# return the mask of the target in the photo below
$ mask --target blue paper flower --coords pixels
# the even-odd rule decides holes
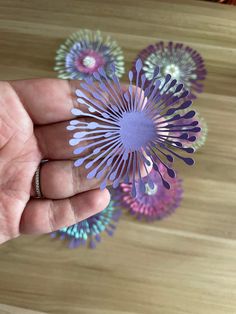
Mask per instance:
[[[101,212],[82,221],[69,227],[65,227],[51,234],[51,237],[55,238],[55,237],[59,236],[61,240],[68,239],[69,241],[69,248],[76,248],[80,246],[80,245],[84,245],[88,244],[90,248],[95,248],[97,243],[101,241],[101,233],[106,232],[110,236],[112,236],[115,229],[118,221],[121,215],[121,210],[115,206],[113,201],[111,201],[107,208]]]

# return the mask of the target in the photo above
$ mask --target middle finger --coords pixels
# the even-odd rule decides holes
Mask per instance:
[[[66,129],[69,124],[69,120],[64,122],[62,122],[44,126],[37,126],[35,129],[35,134],[38,141],[39,147],[44,159],[57,160],[73,159],[75,156],[73,152],[75,148],[69,145],[69,141],[73,136],[73,132]],[[84,146],[89,143],[85,141],[81,141],[81,144],[76,146],[77,149],[80,146]],[[88,122],[84,117],[81,121]],[[88,154],[88,150],[83,153]]]

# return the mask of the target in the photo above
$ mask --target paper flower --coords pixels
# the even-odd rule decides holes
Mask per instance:
[[[194,134],[200,131],[197,121],[189,123],[187,121],[195,116],[195,111],[190,111],[183,115],[175,114],[180,110],[188,108],[192,104],[191,100],[186,100],[187,91],[179,94],[183,88],[183,84],[177,84],[176,80],[171,80],[171,76],[167,75],[164,83],[160,89],[160,81],[155,79],[159,73],[157,68],[152,79],[145,89],[146,75],[140,75],[142,67],[141,59],[136,61],[136,86],[133,86],[133,72],[129,72],[130,83],[127,91],[123,90],[115,73],[110,80],[101,67],[94,75],[97,85],[94,84],[93,79],[86,79],[86,83],[80,83],[81,89],[76,90],[78,103],[88,110],[83,111],[79,109],[72,109],[72,113],[79,118],[83,119],[72,120],[67,128],[75,132],[69,144],[77,147],[74,152],[78,159],[74,162],[76,167],[84,165],[89,171],[87,178],[91,179],[96,177],[102,181],[100,188],[104,189],[111,182],[116,189],[121,181],[132,183],[132,195],[136,195],[136,186],[135,181],[137,180],[141,190],[145,192],[145,184],[141,176],[141,168],[148,175],[147,167],[153,165],[154,170],[160,173],[163,185],[169,190],[170,185],[162,176],[159,170],[158,164],[162,163],[171,178],[175,177],[175,172],[167,163],[172,163],[175,156],[191,166],[194,159],[180,155],[178,151],[189,154],[194,152],[193,148],[182,148],[181,140],[194,142],[197,137],[188,135],[189,131]],[[177,128],[173,123],[178,120],[183,122]],[[148,185],[153,186],[150,176]],[[187,129],[182,131],[183,124]],[[169,92],[170,88],[175,91]],[[175,147],[173,151],[170,146]]]
[[[195,151],[202,147],[205,143],[207,138],[208,131],[208,127],[206,122],[204,118],[198,113],[200,112],[195,111],[196,114],[194,118],[190,119],[189,118],[189,123],[194,122],[195,119],[197,119],[199,123],[198,124],[198,125],[201,129],[201,131],[197,133],[193,133],[189,132],[190,137],[191,136],[195,136],[196,138],[195,142],[192,143],[188,141],[184,141],[183,139],[182,143],[183,147],[191,147],[195,149]],[[175,124],[178,128],[179,126],[179,121],[176,121]],[[183,132],[186,128],[187,127],[183,126],[181,128]],[[186,111],[181,112],[184,113],[186,113]]]
[[[80,246],[80,245],[84,245],[88,244],[90,248],[95,248],[97,243],[101,241],[101,233],[106,231],[109,236],[112,236],[117,224],[121,214],[121,210],[115,206],[114,207],[114,202],[111,201],[107,208],[101,212],[82,221],[69,227],[65,227],[51,234],[51,237],[55,238],[55,237],[59,236],[61,240],[68,239],[69,241],[69,248],[76,248]]]
[[[171,179],[171,188],[169,191],[164,188],[161,181],[160,177],[155,170],[151,170],[150,176],[154,184],[152,188],[148,185],[148,180],[144,177],[145,185],[145,191],[141,191],[138,184],[136,183],[137,194],[135,198],[131,194],[132,188],[131,184],[127,184],[123,183],[120,186],[116,195],[117,200],[120,200],[120,206],[124,208],[134,215],[139,219],[143,218],[150,221],[155,220],[160,220],[173,213],[175,209],[179,207],[182,197],[183,192],[182,185],[182,181],[178,177]],[[159,168],[164,178],[168,176],[164,167],[161,164]]]
[[[142,71],[147,77],[150,81],[152,79],[157,66],[160,70],[158,79],[160,79],[162,84],[165,82],[165,78],[167,74],[171,75],[173,80],[175,78],[178,82],[183,84],[185,89],[190,91],[189,98],[196,98],[195,93],[199,93],[202,92],[203,86],[201,81],[205,79],[206,75],[206,71],[203,60],[200,54],[192,48],[185,46],[181,43],[177,43],[169,42],[166,45],[162,42],[157,42],[156,44],[150,45],[139,53],[137,58],[142,60],[144,65]],[[133,70],[135,70],[135,66],[134,64]]]
[[[60,47],[57,52],[55,60],[56,60],[56,64],[54,68],[58,73],[58,77],[62,79],[70,79],[81,80],[92,75],[99,67],[103,67],[105,71],[109,74],[111,64],[115,65],[116,76],[121,77],[124,72],[124,59],[122,51],[115,41],[108,36],[103,38],[100,31],[81,30],[72,34]]]

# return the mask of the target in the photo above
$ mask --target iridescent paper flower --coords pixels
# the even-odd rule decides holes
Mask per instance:
[[[101,180],[101,190],[111,183],[115,189],[121,181],[132,182],[132,195],[136,195],[136,188],[135,181],[137,180],[141,190],[145,192],[145,183],[141,176],[141,168],[148,175],[147,167],[153,165],[154,170],[160,173],[164,185],[168,190],[171,185],[162,177],[157,164],[162,163],[167,170],[169,177],[175,177],[175,172],[168,164],[173,162],[175,156],[190,166],[194,163],[193,159],[179,154],[179,152],[188,154],[194,152],[194,148],[186,148],[182,146],[182,140],[192,142],[196,141],[196,136],[189,136],[189,132],[196,134],[200,131],[197,121],[189,123],[187,122],[195,116],[195,111],[190,111],[183,115],[177,114],[178,110],[188,109],[191,104],[191,100],[186,100],[188,93],[187,91],[180,93],[183,88],[183,84],[177,84],[177,80],[172,80],[170,75],[166,76],[164,83],[160,89],[160,81],[156,79],[159,73],[157,68],[152,81],[148,81],[148,86],[144,87],[147,80],[145,74],[141,75],[142,63],[139,59],[136,63],[136,86],[133,86],[133,72],[129,72],[130,83],[127,91],[123,90],[116,75],[113,73],[112,80],[108,78],[105,72],[101,67],[93,77],[98,82],[95,86],[93,79],[86,79],[86,83],[80,83],[81,89],[76,90],[78,104],[88,110],[72,109],[72,113],[79,118],[83,119],[71,120],[68,130],[75,131],[69,145],[77,146],[73,153],[79,158],[75,162],[76,167],[84,165],[86,169],[90,169],[87,178],[91,179],[96,177]],[[177,128],[173,123],[178,120],[183,122]],[[153,186],[150,176],[148,176],[149,185]],[[187,127],[183,132],[181,125]],[[170,146],[175,147],[173,151]]]
[[[208,127],[206,122],[204,118],[196,111],[195,110],[196,114],[195,117],[191,119],[189,119],[189,123],[194,122],[195,119],[197,119],[199,123],[198,124],[198,125],[201,129],[201,131],[197,133],[193,133],[189,132],[190,137],[191,136],[195,136],[196,138],[195,142],[192,143],[188,141],[184,141],[183,139],[182,143],[183,147],[191,147],[195,149],[195,151],[197,150],[205,144],[207,137],[208,131]],[[181,130],[184,131],[188,126],[187,127],[183,125],[182,124]],[[178,128],[179,126],[179,121],[176,121],[175,124]],[[187,113],[185,110],[181,113]]]
[[[116,225],[121,215],[121,210],[115,206],[113,201],[111,201],[107,208],[101,212],[82,221],[69,227],[65,227],[51,234],[51,237],[55,238],[55,237],[59,236],[61,240],[65,239],[69,240],[69,248],[76,248],[80,246],[80,245],[84,245],[88,244],[90,248],[95,248],[97,243],[101,241],[101,233],[105,231],[109,236],[112,236],[116,227]]]
[[[167,74],[171,74],[172,79],[176,79],[178,82],[183,84],[185,89],[190,91],[189,98],[196,98],[195,93],[201,93],[204,85],[200,82],[205,79],[206,75],[206,71],[203,60],[201,56],[198,52],[187,46],[185,46],[181,43],[177,43],[169,42],[166,45],[162,42],[157,42],[155,45],[151,45],[144,49],[139,53],[137,58],[140,58],[143,62],[144,65],[142,71],[147,77],[150,81],[153,78],[154,72],[157,66],[160,70],[158,79],[160,79],[162,84],[165,82],[165,78]],[[132,68],[135,69],[135,66]]]
[[[120,200],[120,206],[126,209],[133,215],[139,219],[143,218],[150,221],[155,220],[160,220],[173,213],[175,209],[179,207],[182,197],[183,191],[182,186],[182,182],[178,177],[171,179],[171,188],[169,191],[164,188],[160,178],[156,171],[152,170],[150,176],[154,184],[152,188],[148,185],[148,181],[147,178],[144,178],[145,182],[145,191],[141,191],[138,184],[136,183],[137,194],[134,198],[131,193],[132,189],[131,184],[122,183],[119,188],[116,194],[116,198]],[[161,164],[159,168],[164,178],[168,176],[164,167]]]
[[[54,68],[58,73],[58,77],[62,79],[70,79],[81,80],[91,76],[95,72],[97,71],[99,67],[103,67],[109,76],[111,64],[114,64],[116,75],[120,78],[124,72],[124,59],[122,51],[115,41],[108,36],[103,38],[100,31],[81,30],[72,34],[60,47],[57,52],[56,59],[56,64]]]

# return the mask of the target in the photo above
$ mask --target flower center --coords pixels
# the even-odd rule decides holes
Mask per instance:
[[[142,111],[132,111],[128,112],[124,112],[120,120],[120,135],[122,143],[126,151],[132,151],[139,150],[143,147],[147,145],[147,143],[154,139],[156,135],[155,126],[153,121]]]
[[[86,56],[82,61],[82,63],[85,67],[89,68],[93,68],[94,67],[96,63],[96,59],[94,57],[90,56]]]
[[[149,195],[150,196],[154,195],[156,194],[158,190],[158,186],[154,183],[154,187],[152,188],[151,189],[148,183],[146,183],[145,186],[145,194]]]
[[[164,73],[165,75],[170,74],[172,77],[172,79],[179,79],[180,73],[179,67],[174,64],[171,64],[167,65],[164,69]]]

